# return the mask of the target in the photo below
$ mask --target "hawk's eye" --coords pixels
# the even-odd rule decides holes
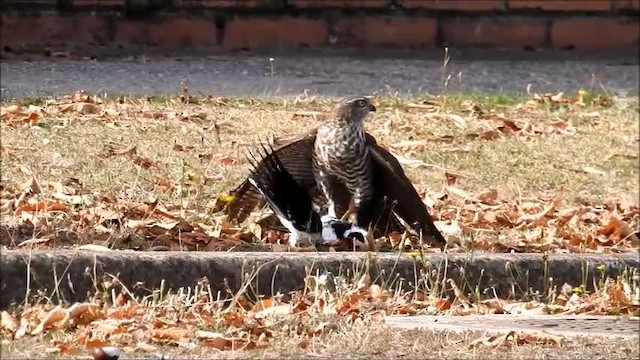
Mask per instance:
[[[364,108],[366,105],[366,101],[362,99],[360,99],[356,101],[356,106],[361,107],[359,108]]]

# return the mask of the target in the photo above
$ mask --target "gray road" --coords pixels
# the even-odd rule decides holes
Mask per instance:
[[[401,96],[418,93],[440,93],[443,89],[443,73],[450,74],[449,91],[465,90],[524,93],[529,83],[533,92],[573,92],[582,87],[602,89],[618,94],[638,94],[639,80],[637,55],[580,56],[566,53],[484,53],[480,52],[454,53],[444,73],[442,66],[442,51],[426,53],[365,54],[354,52],[307,52],[272,54],[249,54],[153,55],[141,55],[122,57],[104,57],[99,60],[44,59],[33,61],[3,60],[0,65],[2,98],[51,94],[58,95],[81,89],[91,92],[103,91],[112,94],[157,94],[179,92],[181,83],[187,84],[192,91],[218,95],[299,95],[306,89],[313,94],[335,96],[357,93],[393,92]],[[275,73],[271,75],[269,57],[274,57]]]

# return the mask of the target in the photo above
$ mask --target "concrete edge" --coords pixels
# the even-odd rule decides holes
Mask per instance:
[[[506,333],[513,330],[524,333],[545,333],[567,337],[601,337],[611,339],[625,339],[630,340],[637,339],[640,332],[640,318],[636,317],[592,315],[571,315],[567,316],[557,315],[507,315],[489,314],[487,315],[452,316],[415,315],[410,317],[393,315],[385,318],[385,325],[395,329],[412,330],[417,329],[439,331],[449,331],[459,333],[478,331],[493,335]]]
[[[148,295],[153,289],[159,289],[163,280],[165,290],[194,286],[201,278],[206,276],[213,291],[220,291],[224,298],[229,291],[236,292],[249,280],[248,294],[270,295],[303,289],[305,276],[310,273],[325,272],[352,277],[368,271],[376,282],[412,290],[417,283],[420,287],[431,286],[443,277],[454,280],[466,294],[478,289],[484,297],[518,297],[529,291],[544,292],[550,285],[562,286],[565,282],[575,286],[583,284],[590,288],[603,276],[615,277],[631,267],[640,270],[640,260],[637,253],[609,254],[549,254],[546,262],[542,254],[502,254],[480,253],[456,254],[429,254],[421,261],[405,254],[389,253],[346,253],[200,252],[144,252],[122,251],[94,252],[85,250],[29,251],[6,250],[2,252],[0,266],[2,280],[0,288],[0,309],[5,309],[23,302],[29,285],[31,296],[39,292],[55,301],[85,301],[90,294],[95,293],[96,283],[108,278],[107,274],[115,275],[129,289],[137,295]]]

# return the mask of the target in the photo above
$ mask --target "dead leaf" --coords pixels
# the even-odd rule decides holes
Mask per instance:
[[[234,164],[238,161],[236,158],[228,156],[225,156],[219,159],[219,160],[221,164],[226,166],[230,166]]]
[[[41,245],[46,244],[51,241],[51,239],[47,237],[48,238],[43,238],[29,239],[18,243],[18,247],[24,247],[36,245]]]
[[[67,206],[58,202],[44,200],[34,203],[28,203],[23,205],[19,207],[15,210],[15,215],[19,215],[23,212],[39,212],[60,211],[65,212],[69,211]]]
[[[299,119],[309,117],[315,119],[318,117],[323,116],[323,112],[313,111],[297,111],[292,114],[291,120]]]
[[[230,340],[226,339],[222,334],[214,334],[212,333],[210,337],[205,338],[200,342],[204,345],[208,347],[214,348],[218,350],[226,350],[231,348],[233,344]]]
[[[260,311],[256,312],[255,316],[258,318],[261,318],[273,315],[284,315],[291,314],[293,309],[291,305],[289,304],[280,304],[282,305],[277,305],[269,307]]]
[[[188,337],[190,333],[187,329],[175,327],[163,329],[150,329],[152,338],[160,339],[177,341]]]
[[[18,329],[20,325],[17,319],[16,319],[10,314],[6,311],[2,311],[1,313],[0,311],[0,328],[1,328],[10,332],[13,333]]]
[[[304,338],[298,342],[298,347],[302,349],[306,349],[310,344],[310,340],[308,338]]]
[[[195,148],[195,146],[189,145],[185,145],[177,144],[178,143],[174,144],[173,149],[174,150],[183,152],[191,150]]]
[[[40,118],[40,115],[37,113],[29,113],[27,116],[17,121],[12,121],[11,123],[15,125],[35,125]]]
[[[605,176],[607,173],[604,171],[592,167],[586,166],[582,168],[582,172],[583,171],[588,174],[592,174],[596,175]]]
[[[479,137],[480,139],[489,140],[493,140],[498,138],[502,136],[502,132],[501,132],[497,130],[488,130],[478,135],[474,134],[470,136],[473,137]]]
[[[146,169],[149,169],[153,167],[158,167],[157,162],[147,157],[146,157],[138,155],[133,159],[134,164],[138,165]]]
[[[414,140],[412,141],[404,141],[400,142],[390,145],[390,147],[403,151],[419,151],[424,150],[427,146],[427,142],[423,140]]]
[[[105,252],[112,251],[110,248],[103,246],[95,244],[86,244],[77,247],[77,250],[93,251],[100,252]]]
[[[83,103],[79,103],[75,104],[75,109],[78,113],[83,114],[96,114],[100,112],[100,108],[95,104],[93,103],[81,102]]]
[[[137,150],[137,145],[133,144],[118,150],[114,150],[110,146],[103,156],[108,157],[116,155],[135,154],[136,154]]]
[[[392,153],[392,154],[398,161],[401,165],[404,165],[410,168],[428,167],[428,165],[424,162],[420,160],[415,159],[411,159],[403,156]]]
[[[614,216],[612,216],[607,224],[599,229],[598,232],[601,234],[608,236],[609,240],[613,242],[614,244],[624,240],[628,239],[634,243],[634,244],[638,244],[640,241],[631,228],[628,224]]]
[[[20,113],[21,109],[20,105],[15,104],[5,107],[0,107],[0,118],[5,119],[9,118],[16,115]]]
[[[491,189],[489,190],[484,192],[479,195],[478,194],[478,199],[483,203],[489,205],[493,205],[497,204],[498,193],[496,189]]]

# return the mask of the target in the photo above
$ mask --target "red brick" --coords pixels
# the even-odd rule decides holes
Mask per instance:
[[[173,48],[178,47],[200,47],[213,46],[217,44],[216,38],[217,34],[216,26],[213,20],[178,17],[167,17],[143,21],[139,20],[122,20],[117,22],[115,28],[115,36],[114,41],[121,44],[150,45]]]
[[[52,8],[57,7],[58,0],[4,0],[3,2],[6,7],[10,8],[14,5],[24,6],[29,5],[34,5]]]
[[[441,24],[443,41],[453,46],[468,47],[486,47],[509,48],[539,47],[544,44],[547,26],[543,21],[539,21],[528,19],[507,19],[488,18],[486,19],[465,19],[455,20],[451,22],[445,22]]]
[[[632,23],[626,23],[610,19],[587,19],[559,20],[554,22],[552,28],[552,43],[555,48],[597,49],[622,49],[637,45],[639,41],[640,27],[640,23],[636,22]]]
[[[247,49],[276,46],[280,45],[291,46],[297,46],[301,45],[310,46],[315,46],[324,44],[327,36],[327,29],[326,22],[322,20],[318,20],[298,18],[262,19],[253,18],[255,19],[237,19],[230,22],[226,25],[223,43],[223,47],[230,49]]]
[[[72,0],[72,5],[75,7],[126,7],[126,0]]]
[[[391,3],[391,0],[289,0],[287,3],[292,6],[298,8],[324,8],[329,7],[352,8],[375,8],[390,7]]]
[[[43,45],[63,43],[76,43],[80,44],[99,43],[107,42],[108,23],[103,17],[90,15],[81,14],[61,17],[53,14],[45,14],[41,16],[16,17],[3,16],[2,21],[2,45],[15,46],[29,44],[38,44]]]
[[[640,0],[612,0],[612,2],[613,10],[622,11],[640,11]]]
[[[284,4],[282,0],[174,0],[174,5],[178,8],[198,7],[207,8],[269,8],[273,9],[278,8],[283,8]]]
[[[387,46],[408,47],[421,47],[434,45],[437,32],[437,24],[435,20],[430,18],[399,17],[377,18],[368,18],[362,18],[340,19],[333,26],[333,32],[337,46],[358,46],[362,47],[383,45]]]
[[[399,5],[404,8],[410,9],[419,8],[441,10],[456,10],[473,12],[474,11],[490,11],[504,9],[506,0],[400,0]]]
[[[611,10],[611,0],[536,0],[508,0],[508,8],[517,10],[522,9],[538,9],[552,11],[600,11],[605,12]]]

